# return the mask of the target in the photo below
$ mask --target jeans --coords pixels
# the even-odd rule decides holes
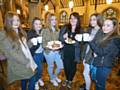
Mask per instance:
[[[65,44],[63,48],[63,58],[64,56],[63,62],[64,66],[64,70],[66,78],[68,81],[72,81],[75,75],[76,71],[76,67],[77,63],[75,61],[75,46],[70,44]]]
[[[93,66],[95,65],[90,65],[91,78],[91,79],[95,81],[96,79],[96,73],[97,67]]]
[[[106,85],[106,81],[108,77],[108,76],[110,73],[112,69],[107,67],[97,67],[96,76],[96,90],[107,90],[105,89]]]
[[[83,75],[85,80],[86,88],[85,86],[86,90],[90,90],[91,83],[90,70],[90,65],[84,62],[83,61],[84,68]]]
[[[34,90],[35,84],[35,77],[33,76],[29,79],[27,79],[21,80],[22,90]],[[28,85],[28,89],[27,86],[27,82],[29,82]]]
[[[41,78],[42,74],[42,65],[43,57],[44,59],[43,53],[36,53],[33,57],[35,62],[37,65],[38,66],[36,74],[34,75],[36,79],[36,82]]]
[[[63,69],[63,63],[60,55],[58,51],[50,51],[48,54],[44,53],[45,58],[48,65],[48,73],[50,76],[50,78],[51,80],[56,78],[59,73],[60,73],[61,69]],[[53,72],[54,66],[54,62],[55,62],[57,67],[56,66],[56,70],[54,74]]]
[[[41,77],[42,75],[42,63],[43,57],[43,53],[36,53],[38,54],[34,54],[33,59],[34,57],[34,60],[38,67],[37,68],[35,75],[33,76],[29,79],[22,80],[22,90],[27,90],[27,82],[28,84],[28,90],[34,90],[35,84]]]

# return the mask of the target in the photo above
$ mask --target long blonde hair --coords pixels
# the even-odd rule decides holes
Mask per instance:
[[[4,23],[4,28],[7,36],[14,42],[18,42],[19,39],[23,40],[22,39],[22,37],[26,37],[26,35],[23,31],[19,25],[18,32],[18,34],[15,34],[17,33],[13,30],[12,26],[13,20],[13,16],[18,16],[19,17],[17,13],[9,11],[9,12],[6,13]]]
[[[55,16],[56,18],[56,15],[52,13],[51,13],[48,18],[48,22],[47,25],[48,23],[47,27],[51,29],[51,17]],[[58,32],[58,27],[57,23],[55,27],[56,29]]]

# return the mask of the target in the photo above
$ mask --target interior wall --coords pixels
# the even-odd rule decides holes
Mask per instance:
[[[108,8],[111,7],[117,10],[117,17],[120,23],[120,10],[119,6],[120,8],[120,3],[112,3],[114,4],[106,5],[107,4],[97,5],[97,7],[96,12],[99,13],[101,13]],[[87,15],[84,13],[86,13],[86,6],[82,6],[84,7],[75,7],[73,8],[73,12],[77,12],[81,15],[82,15],[84,16],[82,17],[86,17],[84,15]],[[81,19],[85,21],[81,21],[84,22],[86,24],[88,24],[89,18],[92,13],[96,13],[95,12],[94,6],[95,7],[94,5],[91,5],[87,8],[89,12],[88,15],[87,13],[88,17],[88,18]],[[69,16],[71,12],[69,8],[60,8],[59,11],[60,12],[64,10],[68,13]],[[46,12],[44,11],[43,11],[42,16],[43,20]],[[48,12],[54,13],[54,10],[48,10]],[[58,16],[58,18],[59,18],[59,17]],[[86,19],[88,20],[85,20]]]

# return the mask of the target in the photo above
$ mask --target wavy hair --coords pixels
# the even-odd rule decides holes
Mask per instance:
[[[13,20],[13,16],[18,16],[19,17],[17,13],[9,11],[9,12],[6,13],[4,23],[4,27],[6,34],[12,41],[17,42],[18,42],[19,39],[23,40],[22,39],[22,37],[26,37],[26,35],[21,28],[20,26],[18,29],[18,34],[15,34],[17,33],[13,30],[12,26]]]
[[[80,33],[81,26],[80,19],[80,15],[76,12],[74,12],[70,14],[69,21],[70,21],[72,15],[73,16],[77,19],[76,29],[75,27],[75,33]],[[67,26],[70,31],[72,30],[72,26],[71,26],[70,22],[69,22]]]
[[[120,36],[119,28],[119,24],[117,19],[113,17],[112,18],[108,18],[105,20],[111,20],[113,24],[113,26],[114,26],[112,31],[107,34],[106,35],[102,40],[102,42],[108,41],[109,40],[113,38],[118,36],[119,34]]]

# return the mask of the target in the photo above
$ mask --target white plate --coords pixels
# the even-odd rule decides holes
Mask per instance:
[[[65,41],[67,44],[73,44],[77,41],[73,40],[70,42],[69,43],[67,38]]]
[[[54,44],[54,43],[59,44],[63,44],[59,41],[50,41],[46,44],[50,46]]]
[[[62,43],[59,41],[52,41],[48,42],[48,43],[46,47],[52,50],[57,50],[63,47]],[[58,44],[61,46],[59,47],[54,47],[53,49],[52,45],[55,44],[53,43]]]
[[[57,50],[63,47],[63,45],[60,45],[60,47],[54,47],[54,48],[51,46],[45,46],[48,48],[52,50]]]

